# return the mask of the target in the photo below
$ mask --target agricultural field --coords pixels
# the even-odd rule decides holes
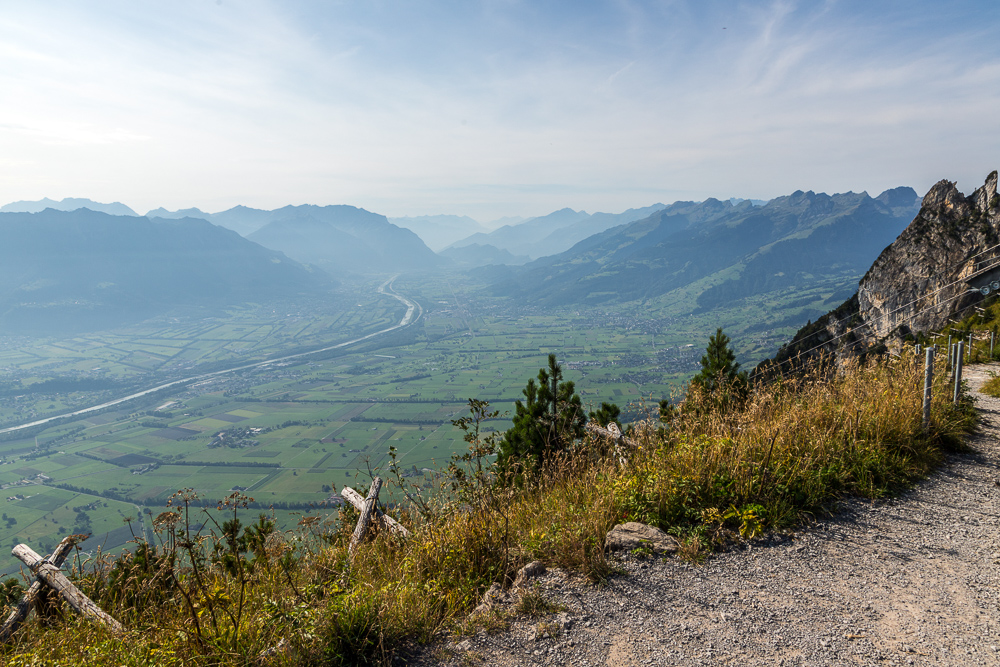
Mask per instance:
[[[607,309],[541,311],[487,296],[454,278],[404,278],[395,282],[395,291],[419,302],[424,315],[411,326],[343,348],[223,374],[171,388],[98,412],[0,436],[0,507],[5,523],[4,543],[26,542],[39,551],[51,549],[65,533],[91,532],[94,536],[83,545],[88,554],[117,551],[142,532],[152,538],[152,520],[179,489],[191,489],[210,505],[236,491],[255,500],[240,516],[251,521],[261,512],[273,513],[283,529],[295,529],[304,514],[324,518],[334,513],[343,485],[366,485],[371,471],[386,471],[393,450],[402,475],[417,486],[431,488],[436,474],[465,443],[450,421],[464,414],[469,398],[484,399],[508,415],[525,385],[554,352],[589,410],[608,400],[621,406],[627,421],[654,415],[660,398],[678,396],[694,371],[718,317],[672,314],[684,308],[662,303],[626,304]],[[99,378],[128,378],[138,389],[190,372],[241,364],[350,339],[398,323],[405,306],[369,287],[367,295],[340,299],[347,311],[289,312],[235,311],[198,322],[163,322],[145,329],[10,347],[0,351],[0,365],[24,384],[77,376],[85,368],[106,370]],[[10,425],[71,407],[97,404],[109,395],[107,388],[93,391],[54,392],[15,409],[5,402],[2,417]],[[733,339],[746,366],[774,351],[777,340],[786,340],[791,330],[779,328]],[[18,562],[0,553],[0,574],[17,572]],[[766,318],[768,302],[739,305]],[[507,415],[485,427],[501,431],[511,424]]]
[[[168,380],[317,348],[369,334],[398,322],[406,308],[399,301],[377,293],[375,283],[352,286],[323,298],[304,298],[300,303],[251,304],[223,312],[160,318],[127,329],[82,335],[67,339],[42,339],[0,335],[0,427],[22,423],[98,403]]]

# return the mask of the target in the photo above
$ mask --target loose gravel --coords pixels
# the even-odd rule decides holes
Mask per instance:
[[[839,514],[794,535],[766,537],[716,555],[699,567],[673,559],[641,559],[630,555],[614,561],[618,571],[603,588],[588,585],[573,574],[551,569],[535,581],[540,593],[564,610],[538,618],[515,617],[506,631],[457,638],[405,660],[410,665],[559,665],[588,666],[698,665],[1000,665],[1000,399],[973,393],[983,418],[979,430],[969,440],[973,453],[950,455],[939,470],[906,494],[885,502],[845,501]],[[966,377],[975,391],[997,366],[966,368]]]

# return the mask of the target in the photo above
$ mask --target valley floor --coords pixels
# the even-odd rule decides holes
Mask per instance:
[[[615,665],[1000,665],[1000,400],[977,392],[995,365],[965,369],[983,420],[971,439],[972,454],[951,455],[936,473],[900,498],[874,504],[857,500],[846,502],[841,513],[791,537],[769,537],[712,557],[702,566],[629,557],[618,563],[624,574],[614,575],[603,589],[589,586],[560,571],[552,570],[539,579],[545,596],[566,606],[563,615],[517,620],[505,633],[461,638],[414,659],[417,665]],[[535,639],[542,621],[556,638]]]

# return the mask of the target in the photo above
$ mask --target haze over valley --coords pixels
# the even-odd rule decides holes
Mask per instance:
[[[84,200],[15,202],[0,212],[3,312],[0,322],[0,421],[3,462],[0,481],[17,512],[8,512],[13,540],[32,539],[46,545],[67,532],[87,528],[106,536],[105,548],[116,548],[132,537],[120,518],[138,513],[143,530],[150,529],[147,509],[162,505],[177,488],[192,487],[209,496],[242,487],[266,506],[292,513],[327,513],[337,500],[332,483],[387,464],[391,447],[408,474],[432,483],[436,471],[464,443],[451,423],[473,396],[508,410],[547,353],[555,352],[589,406],[619,403],[627,419],[642,419],[665,397],[677,398],[697,366],[708,335],[720,324],[733,334],[742,363],[754,364],[774,354],[798,327],[846,299],[873,258],[906,226],[919,207],[917,192],[903,186],[878,195],[797,192],[765,202],[710,200],[631,208],[619,214],[562,210],[490,230],[474,220],[437,216],[408,221],[419,233],[354,206],[288,206],[269,211],[242,207],[211,214],[192,209],[121,215],[125,206]],[[488,427],[507,428],[507,417]]]

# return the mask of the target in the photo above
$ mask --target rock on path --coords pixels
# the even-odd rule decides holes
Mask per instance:
[[[518,618],[505,633],[462,638],[414,657],[409,664],[626,666],[668,665],[1000,665],[1000,400],[974,393],[984,419],[978,432],[970,438],[973,454],[949,455],[945,464],[927,480],[899,498],[874,504],[859,500],[846,502],[842,513],[792,537],[771,537],[711,558],[701,567],[676,561],[626,558],[616,561],[628,574],[614,576],[604,588],[589,587],[567,573],[552,569],[538,579],[546,596],[566,606],[562,615],[540,619]],[[978,390],[991,368],[979,366],[965,370],[971,386]]]

